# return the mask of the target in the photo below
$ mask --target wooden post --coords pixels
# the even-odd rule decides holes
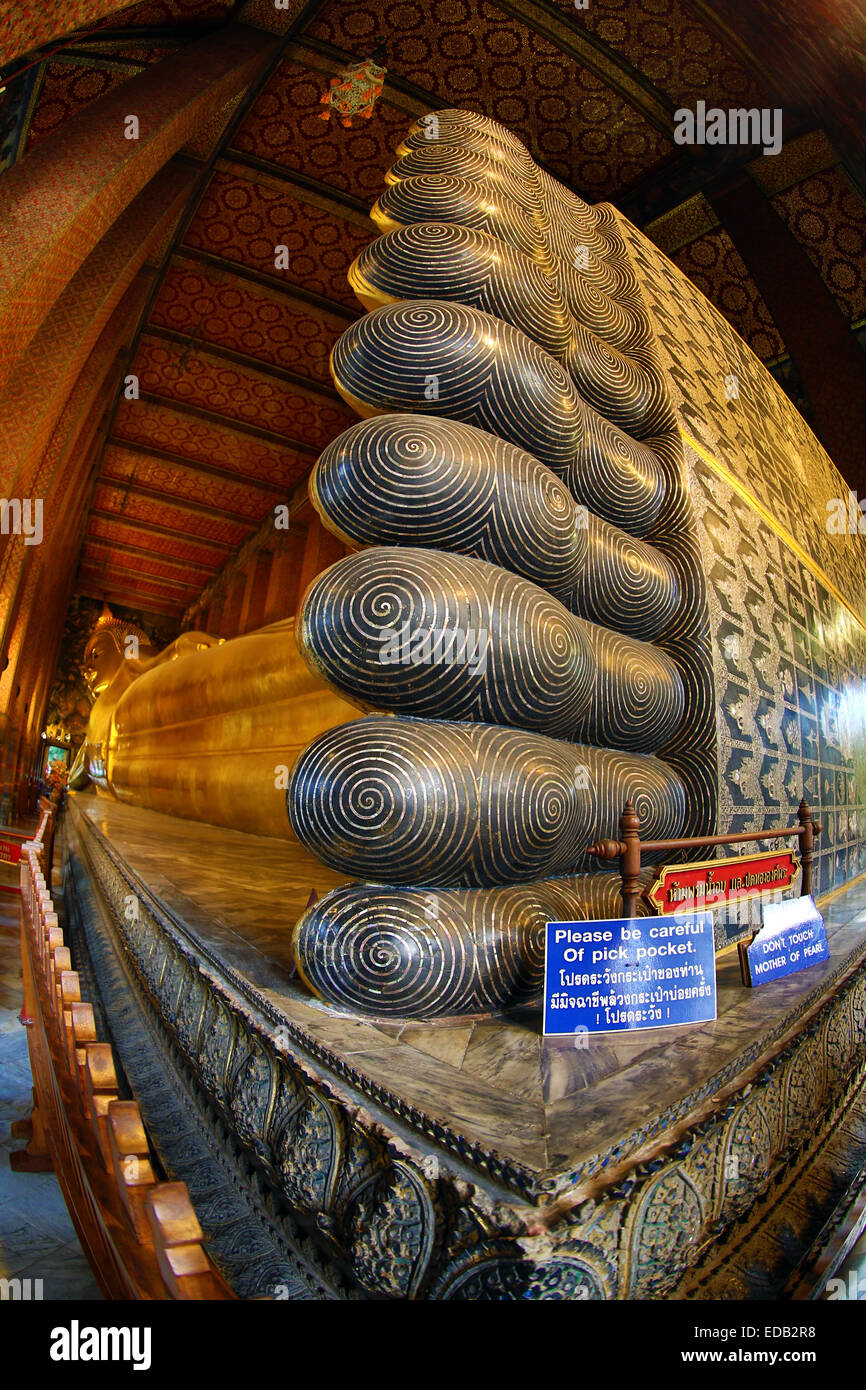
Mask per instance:
[[[163,1182],[149,1188],[145,1201],[145,1207],[151,1228],[154,1247],[164,1284],[174,1298],[182,1300],[193,1299],[224,1299],[232,1295],[215,1270],[202,1246],[204,1236],[191,1202],[186,1184],[182,1182]]]
[[[85,1073],[87,1090],[87,1102],[96,1142],[107,1164],[111,1163],[111,1153],[108,1132],[108,1110],[111,1102],[118,1099],[118,1085],[110,1045],[96,1042],[86,1045]]]
[[[156,1182],[150,1159],[149,1147],[137,1102],[114,1100],[108,1106],[108,1135],[114,1173],[120,1195],[138,1242],[148,1244],[151,1234],[145,1198]]]
[[[801,896],[807,896],[812,894],[812,876],[815,830],[811,815],[811,810],[805,798],[799,802],[798,813],[798,819],[802,828],[800,840],[802,871]]]
[[[86,1002],[74,1002],[71,1007],[71,1016],[75,1058],[75,1076],[78,1088],[78,1093],[82,1115],[87,1119],[91,1119],[88,1096],[86,1070],[86,1049],[89,1043],[97,1043],[97,1038],[94,1012],[91,1004]]]
[[[627,801],[620,818],[620,829],[623,851],[620,857],[621,889],[624,917],[629,918],[636,917],[641,863],[641,846],[639,834],[640,820],[631,801]]]

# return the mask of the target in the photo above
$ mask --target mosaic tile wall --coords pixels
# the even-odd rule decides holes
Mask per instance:
[[[709,591],[718,710],[719,833],[790,823],[803,793],[823,827],[815,893],[824,894],[866,869],[866,536],[828,532],[828,501],[848,498],[849,489],[821,446],[763,366],[725,320],[651,243],[623,222],[668,365],[678,407]]]

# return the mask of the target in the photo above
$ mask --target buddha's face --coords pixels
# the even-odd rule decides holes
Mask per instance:
[[[113,638],[108,632],[97,630],[89,640],[85,651],[82,669],[83,677],[93,699],[98,698],[108,687],[120,668],[123,658],[117,647]]]

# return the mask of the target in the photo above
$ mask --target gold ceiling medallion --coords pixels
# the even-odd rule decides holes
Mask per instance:
[[[386,70],[376,59],[385,55],[381,47],[371,57],[345,67],[330,79],[329,90],[322,95],[321,102],[326,108],[320,115],[320,119],[329,121],[333,109],[343,127],[351,127],[353,118],[370,119],[377,101],[382,91]]]

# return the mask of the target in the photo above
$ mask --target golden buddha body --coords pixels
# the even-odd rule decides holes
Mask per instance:
[[[198,631],[187,632],[158,653],[144,633],[127,622],[112,619],[98,623],[85,649],[83,675],[94,700],[85,740],[70,771],[69,786],[81,791],[90,779],[101,793],[148,808],[258,834],[286,838],[292,835],[284,804],[288,772],[303,747],[319,733],[357,713],[347,703],[319,686],[298,652],[291,618],[227,642]]]

